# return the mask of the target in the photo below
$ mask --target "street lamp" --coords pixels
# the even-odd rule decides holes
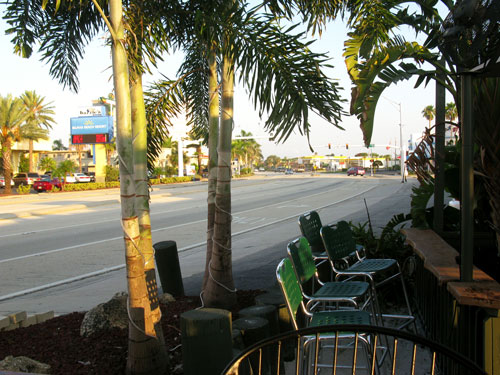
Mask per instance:
[[[402,115],[401,104],[400,102],[398,103],[384,96],[382,97],[398,108],[399,112],[399,116],[400,140],[400,166],[401,182],[403,183],[405,182],[404,175],[405,168],[404,165],[404,151],[403,144],[402,123]]]

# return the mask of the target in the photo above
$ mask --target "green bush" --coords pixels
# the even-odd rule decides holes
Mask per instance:
[[[250,168],[241,168],[240,173],[240,175],[248,175],[252,173],[252,169]]]
[[[111,166],[106,166],[105,169],[105,181],[108,182],[118,181],[119,179],[119,169]]]
[[[29,194],[31,190],[31,185],[26,185],[22,184],[20,185],[19,185],[17,189],[18,193],[19,194],[23,195],[25,194]]]
[[[63,191],[81,191],[92,190],[110,188],[115,188],[120,186],[120,183],[117,181],[110,181],[112,182],[98,183],[83,183],[67,184],[63,185]]]

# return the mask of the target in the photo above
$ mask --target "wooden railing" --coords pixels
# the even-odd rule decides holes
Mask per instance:
[[[495,375],[500,375],[500,284],[481,270],[473,268],[473,282],[460,282],[460,268],[457,262],[458,252],[447,243],[433,231],[411,228],[402,230],[407,242],[413,249],[416,255],[416,276],[414,297],[428,337],[453,348],[485,369],[488,374]],[[452,362],[443,364],[444,367],[454,367]]]

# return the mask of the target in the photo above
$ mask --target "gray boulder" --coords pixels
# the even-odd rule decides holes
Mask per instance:
[[[100,304],[86,313],[82,322],[80,329],[80,335],[86,337],[90,336],[96,332],[116,327],[124,329],[128,327],[127,298],[128,296],[126,292],[122,292],[115,294],[112,299],[107,302]]]
[[[0,370],[3,371],[20,372],[31,373],[46,374],[50,374],[50,365],[45,364],[29,358],[28,357],[20,356],[19,357],[7,356],[0,363]]]

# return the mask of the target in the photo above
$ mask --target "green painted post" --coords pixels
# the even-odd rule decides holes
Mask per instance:
[[[181,314],[181,329],[183,369],[185,375],[219,375],[232,358],[232,343],[231,312],[226,310],[209,308],[203,308],[195,310],[191,310]]]

